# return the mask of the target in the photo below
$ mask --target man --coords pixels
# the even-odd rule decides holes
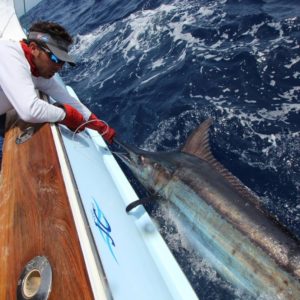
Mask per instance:
[[[38,123],[51,122],[63,124],[73,131],[82,130],[86,127],[93,129],[99,132],[108,143],[112,143],[115,135],[115,130],[97,118],[89,109],[76,99],[68,94],[66,89],[53,77],[55,73],[59,71],[66,61],[71,65],[75,64],[73,59],[68,53],[68,48],[73,42],[72,38],[64,28],[56,23],[48,22],[39,22],[32,25],[29,31],[27,39],[20,42],[0,40],[0,119],[3,119],[3,115],[12,108],[14,108],[22,120],[32,123]],[[57,102],[53,105],[44,101],[37,96],[35,89],[39,90],[50,96]]]

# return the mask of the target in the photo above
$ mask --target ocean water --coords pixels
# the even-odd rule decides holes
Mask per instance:
[[[116,1],[45,0],[21,19],[25,29],[33,22],[40,20],[49,20],[58,22],[67,28],[76,40],[71,51],[79,63],[73,68],[67,67],[60,73],[66,83],[72,86],[82,101],[95,113],[116,129],[119,138],[144,149],[166,151],[178,149],[184,143],[189,133],[209,116],[215,120],[210,133],[213,155],[245,184],[258,194],[266,208],[282,223],[300,238],[300,27],[300,0],[182,0]],[[171,225],[175,218],[166,210],[158,205],[149,209],[160,225],[162,233],[201,299],[246,299],[247,297],[224,280],[200,257],[187,244],[178,224]],[[146,193],[129,174],[131,181],[141,196]]]

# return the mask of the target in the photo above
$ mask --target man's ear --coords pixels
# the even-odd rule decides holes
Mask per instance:
[[[40,48],[38,46],[35,42],[31,41],[28,46],[29,46],[30,49],[33,56],[36,57],[38,56],[40,52]]]

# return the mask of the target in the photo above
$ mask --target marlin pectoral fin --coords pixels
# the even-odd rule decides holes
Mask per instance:
[[[150,202],[151,201],[153,201],[153,196],[149,196],[151,197],[147,197],[134,201],[127,206],[126,208],[126,212],[128,213],[134,208],[140,205],[143,205]]]

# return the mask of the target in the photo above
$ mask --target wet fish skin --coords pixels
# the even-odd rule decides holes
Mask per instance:
[[[120,157],[142,184],[171,202],[180,212],[182,216],[192,227],[199,239],[200,251],[218,271],[225,278],[237,286],[246,290],[255,297],[264,297],[275,299],[300,299],[300,251],[299,240],[290,233],[271,216],[261,208],[260,202],[253,193],[246,188],[243,184],[213,158],[208,143],[208,129],[211,123],[208,119],[188,139],[187,143],[180,152],[156,153],[146,151],[121,143],[122,147],[127,151],[128,155],[120,155]]]

